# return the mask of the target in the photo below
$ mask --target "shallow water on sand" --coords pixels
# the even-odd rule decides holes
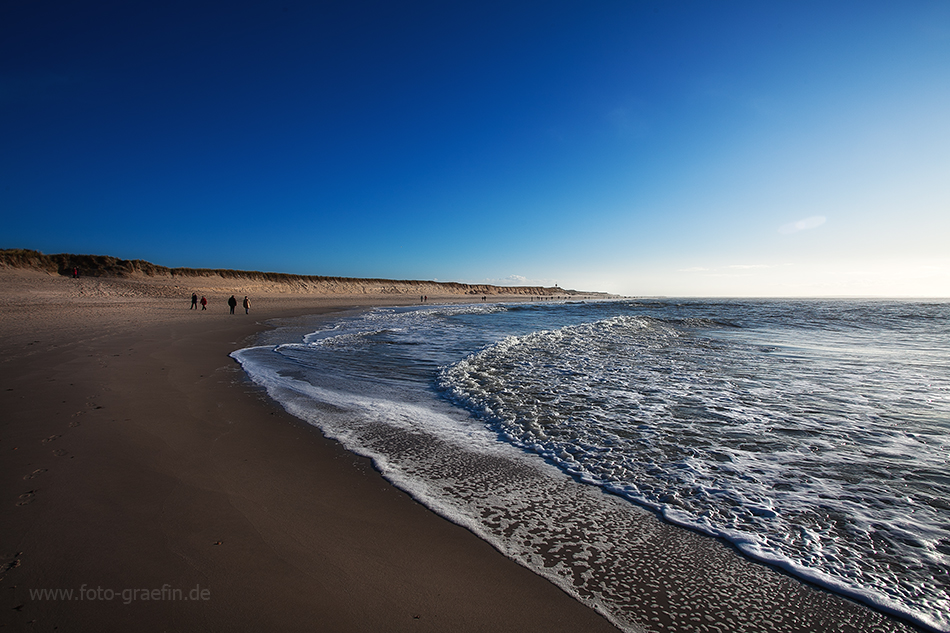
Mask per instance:
[[[649,591],[651,570],[636,567],[646,547],[654,558],[662,524],[644,523],[639,505],[654,509],[669,521],[727,539],[747,555],[937,630],[950,630],[950,303],[897,301],[658,301],[450,306],[374,310],[327,323],[305,338],[235,352],[248,374],[292,412],[374,460],[385,476],[437,511],[481,535],[511,557],[543,573],[626,628],[705,630],[694,615]],[[663,575],[697,576],[695,562],[670,560],[654,582],[659,588]],[[794,630],[795,610],[776,614],[775,630]],[[752,604],[759,602],[753,577],[740,590]]]

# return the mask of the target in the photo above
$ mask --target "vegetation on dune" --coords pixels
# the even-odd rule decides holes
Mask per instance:
[[[123,277],[139,274],[150,276],[172,274],[171,269],[141,260],[125,260],[114,257],[97,255],[57,254],[47,255],[35,250],[19,249],[0,249],[0,265],[54,272],[64,276],[72,276],[74,269],[79,269],[84,276],[105,277]]]

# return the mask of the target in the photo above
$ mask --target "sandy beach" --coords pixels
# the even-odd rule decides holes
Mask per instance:
[[[266,326],[268,320],[374,304],[407,302],[407,297],[254,297],[250,314],[229,315],[223,296],[214,296],[207,312],[189,310],[190,290],[175,298],[132,292],[126,282],[86,278],[76,280],[34,271],[2,270],[2,432],[0,442],[4,511],[0,515],[1,625],[14,630],[219,630],[432,631],[547,630],[615,630],[609,623],[544,580],[507,559],[466,530],[441,519],[383,480],[366,460],[354,456],[282,410],[248,382],[228,354]],[[41,590],[73,590],[71,596],[36,593]]]
[[[42,271],[0,268],[2,434],[0,440],[4,511],[0,515],[0,625],[13,630],[97,630],[546,631],[616,631],[608,621],[543,578],[514,563],[463,528],[446,521],[386,482],[367,460],[355,456],[287,413],[247,380],[229,353],[253,342],[260,333],[302,315],[334,314],[359,307],[416,303],[415,295],[289,293],[277,286],[256,288],[249,313],[229,314],[226,297],[237,293],[239,303],[248,287],[224,279],[197,281],[195,291],[212,299],[207,311],[188,309],[192,290],[179,279],[74,279]],[[897,621],[769,570],[762,577],[784,589],[784,608],[802,617],[790,630],[886,630],[914,630]],[[766,630],[739,614],[727,621],[709,615],[708,630]],[[670,526],[664,531],[689,534],[689,543],[714,542]],[[464,295],[432,296],[429,301],[472,301]]]

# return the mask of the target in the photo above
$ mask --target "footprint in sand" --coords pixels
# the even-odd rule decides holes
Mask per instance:
[[[4,573],[10,570],[21,566],[21,560],[17,557],[22,556],[23,552],[17,552],[12,559],[8,562],[4,564],[0,565],[0,574]]]
[[[57,449],[52,452],[56,456],[61,457],[65,456],[69,454],[67,450],[61,449]]]
[[[77,427],[81,425],[81,422],[77,420],[73,420],[75,421],[71,421],[68,425],[70,427]]]
[[[27,492],[20,495],[19,500],[16,505],[19,506],[24,506],[34,501],[35,497],[35,489]]]
[[[31,473],[23,477],[24,480],[32,479],[43,473],[48,470],[44,468],[40,468],[35,470]]]
[[[42,440],[41,439],[41,443],[46,444],[51,442],[55,440],[60,437],[62,436],[60,435],[53,435],[49,437]]]

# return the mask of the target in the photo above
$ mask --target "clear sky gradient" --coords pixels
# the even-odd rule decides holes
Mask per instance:
[[[0,7],[0,247],[115,255],[176,267],[217,267],[324,275],[547,285],[634,295],[819,296],[829,295],[950,296],[950,2],[670,2],[666,1],[544,2],[69,2],[10,0]]]

